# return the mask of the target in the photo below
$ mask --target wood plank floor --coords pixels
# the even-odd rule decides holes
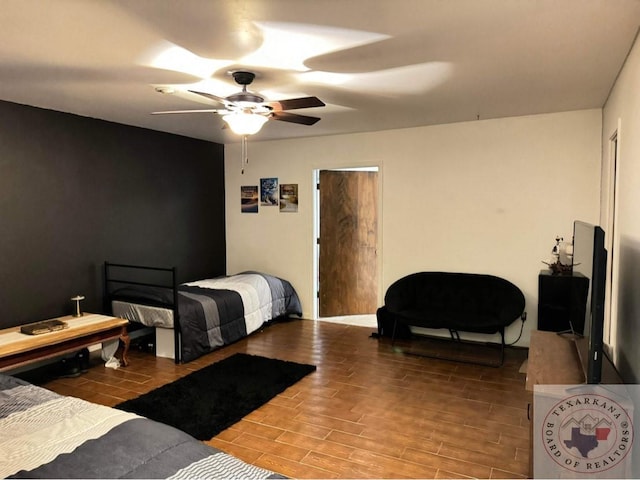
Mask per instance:
[[[253,354],[316,365],[317,370],[207,443],[253,464],[296,478],[520,478],[527,477],[530,447],[527,405],[533,399],[524,389],[525,377],[519,369],[527,354],[525,349],[507,349],[505,364],[500,368],[485,367],[403,354],[387,340],[369,338],[374,329],[306,320],[296,320],[272,325],[236,343],[182,366],[142,351],[131,351],[131,366],[116,370],[108,369],[98,363],[80,377],[45,381],[42,386],[63,394],[75,396],[109,406],[144,393],[237,352]]]

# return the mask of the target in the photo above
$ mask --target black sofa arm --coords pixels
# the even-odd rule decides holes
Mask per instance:
[[[499,315],[500,320],[506,325],[508,325],[516,319],[523,316],[525,311],[525,298],[521,290],[511,283],[510,286],[505,293],[505,299],[507,299],[502,306]]]
[[[417,290],[420,284],[417,280],[421,274],[411,274],[397,280],[389,286],[384,298],[385,305],[388,310],[397,312],[409,309],[414,307],[416,303],[416,296]]]

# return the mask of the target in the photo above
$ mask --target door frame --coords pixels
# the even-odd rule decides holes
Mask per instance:
[[[319,249],[320,221],[320,196],[318,187],[319,183],[320,171],[324,170],[341,171],[377,171],[378,177],[377,188],[378,192],[376,249],[377,253],[376,257],[378,277],[377,286],[377,304],[380,305],[383,298],[382,283],[383,273],[382,267],[383,263],[382,260],[383,255],[382,246],[383,219],[382,214],[383,209],[382,184],[382,166],[374,163],[367,163],[361,166],[343,167],[331,167],[317,168],[313,170],[313,241],[313,319],[316,320],[324,320],[319,315],[319,300],[318,296],[319,286]]]
[[[616,228],[618,220],[620,148],[621,122],[619,118],[615,131],[609,136],[607,150],[603,157],[601,175],[601,223],[605,231],[605,245],[608,252],[606,289],[605,296],[605,317],[604,340],[607,353],[613,358],[615,354],[617,341],[618,285],[617,279],[619,274],[619,235]]]

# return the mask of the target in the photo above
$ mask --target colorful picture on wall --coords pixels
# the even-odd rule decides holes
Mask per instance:
[[[258,186],[241,186],[241,213],[258,213],[259,198],[258,197]]]
[[[260,181],[260,204],[263,206],[278,206],[278,178],[262,178]]]
[[[298,212],[298,184],[280,184],[280,212]]]

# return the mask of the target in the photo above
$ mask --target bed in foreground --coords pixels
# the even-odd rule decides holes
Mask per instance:
[[[285,478],[277,474],[245,463],[238,459],[209,446],[174,428],[133,414],[71,397],[66,397],[7,375],[0,375],[0,478],[241,478],[252,479]]]
[[[175,359],[177,363],[190,361],[217,348],[234,342],[258,330],[266,323],[278,318],[293,315],[302,316],[301,305],[296,291],[287,280],[263,273],[251,271],[233,275],[177,284],[175,267],[168,268],[118,264],[105,262],[105,290],[106,308],[116,316],[156,329],[156,351],[159,356],[168,356]],[[170,352],[158,354],[158,345],[170,331]],[[159,349],[164,352],[169,349],[163,346]]]

